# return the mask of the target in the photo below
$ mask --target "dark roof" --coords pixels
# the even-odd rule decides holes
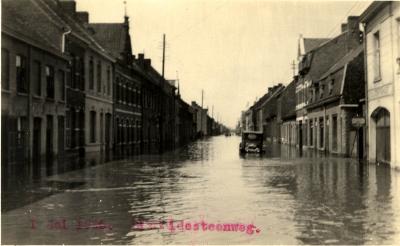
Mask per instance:
[[[296,103],[296,91],[295,93],[296,87],[296,80],[294,80],[290,83],[289,83],[282,92],[280,102],[279,102],[281,105],[280,110],[281,118],[284,120],[291,118],[296,117],[296,109],[295,111]]]
[[[64,23],[59,19],[55,18],[47,11],[42,10],[45,8],[43,2],[36,0],[2,0],[2,31],[10,34],[30,44],[61,56],[62,48],[61,46]]]
[[[35,0],[38,1],[42,1],[46,6],[48,11],[53,13],[60,18],[71,31],[71,35],[72,35],[78,38],[82,41],[88,44],[91,49],[104,56],[111,60],[113,59],[110,54],[92,35],[87,27],[80,21],[79,21],[77,17],[69,14],[60,7],[57,0]]]
[[[125,52],[126,42],[126,35],[128,35],[128,29],[126,28],[124,23],[90,23],[89,26],[95,30],[93,35],[95,39],[99,41],[101,45],[107,49],[114,57],[121,58],[121,53]]]
[[[327,72],[323,74],[320,78],[323,79],[330,75],[332,73],[343,67],[350,62],[356,58],[362,51],[363,53],[363,46],[361,45],[354,49],[352,50],[343,57],[330,68]]]
[[[311,51],[312,55],[310,69],[308,73],[312,81],[316,81],[320,79],[321,75],[325,73],[330,67],[336,63],[344,56],[345,56],[347,52],[346,43],[346,31],[338,36],[321,45],[315,49]]]
[[[304,38],[304,47],[305,53],[306,53],[318,47],[322,44],[330,40],[326,38]]]
[[[322,96],[318,95],[315,101],[311,102],[306,108],[310,109],[334,102],[338,100],[342,97],[345,99],[345,103],[354,103],[354,101],[358,103],[358,100],[364,96],[364,78],[363,49],[363,45],[360,45],[349,52],[327,70],[314,85],[320,88],[321,84],[325,89]],[[347,68],[345,69],[346,64]]]
[[[374,17],[379,10],[388,4],[392,2],[390,1],[373,1],[368,7],[361,15],[360,18],[360,22],[362,23],[366,23],[373,17]]]

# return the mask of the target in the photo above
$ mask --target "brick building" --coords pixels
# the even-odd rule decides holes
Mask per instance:
[[[284,88],[283,84],[279,84],[269,88],[268,94],[270,95],[267,100],[266,100],[261,104],[263,121],[262,120],[263,125],[262,127],[265,139],[270,142],[276,142],[280,141],[281,136],[280,135],[280,127],[279,123],[277,105],[278,99]]]
[[[296,85],[297,75],[292,82],[288,84],[282,92],[279,98],[277,103],[278,111],[280,115],[280,122],[277,123],[280,125],[281,136],[281,140],[280,138],[281,143],[291,145],[296,145],[297,142],[296,135],[297,130],[296,125],[296,113],[295,109],[296,103],[296,96],[295,98],[296,90]]]
[[[60,0],[43,0],[46,4],[45,11],[49,11],[60,19],[68,28],[65,50],[71,60],[70,67],[70,73],[67,80],[67,106],[66,133],[67,139],[66,146],[70,153],[78,153],[82,156],[86,153],[103,151],[105,146],[111,146],[112,132],[112,85],[113,71],[112,67],[115,60],[96,40],[93,35],[94,33],[93,29],[89,28],[88,21],[89,16],[87,12],[76,12],[76,4],[74,0],[59,1]]]
[[[363,68],[363,48],[360,41],[360,34],[358,17],[349,16],[347,25],[342,25],[342,33],[337,37],[325,43],[312,51],[312,59],[319,62],[315,64],[311,63],[309,82],[310,84],[307,97],[307,105],[304,107],[307,111],[307,118],[304,122],[302,134],[303,138],[301,142],[306,146],[332,153],[348,156],[355,156],[358,150],[362,151],[363,142],[362,133],[358,133],[351,123],[353,117],[362,115],[362,108],[359,103],[364,98],[363,87],[364,89]],[[316,72],[313,72],[312,66],[315,66]]]
[[[53,167],[53,157],[63,155],[65,143],[64,128],[66,102],[65,87],[66,74],[68,70],[68,60],[64,53],[65,34],[64,23],[50,13],[43,11],[44,3],[40,1],[26,0],[17,1],[5,0],[2,4],[2,165],[4,173],[19,165],[19,171],[33,170],[34,174],[40,174],[42,170],[51,174]],[[46,160],[47,165],[43,166],[40,160]],[[33,159],[33,166],[29,165]]]
[[[140,153],[141,144],[141,125],[142,117],[141,82],[142,78],[140,74],[133,69],[133,62],[134,58],[132,54],[131,39],[129,32],[129,18],[125,15],[123,23],[90,23],[89,27],[94,30],[94,36],[116,59],[114,66],[114,71],[115,75],[114,79],[110,78],[113,82],[113,111],[114,116],[113,120],[114,130],[114,138],[113,142],[114,152],[117,156],[124,155],[136,155]],[[104,142],[110,143],[110,138]],[[111,147],[111,145],[106,145],[106,149]],[[111,125],[105,128],[109,129]]]
[[[299,64],[299,76],[296,88],[296,119],[298,127],[297,136],[298,141],[297,145],[301,147],[308,147],[325,150],[324,141],[317,143],[318,139],[323,139],[321,133],[319,138],[316,134],[323,130],[323,127],[327,119],[323,118],[313,119],[309,118],[308,113],[311,108],[307,108],[313,98],[317,98],[315,93],[320,81],[325,73],[354,49],[360,45],[360,32],[358,26],[358,17],[349,16],[347,25],[342,25],[342,33],[336,37],[328,41],[323,43],[311,50],[303,56]],[[322,89],[324,93],[330,89],[324,85]],[[315,129],[319,126],[320,130]],[[318,93],[322,93],[319,89]]]

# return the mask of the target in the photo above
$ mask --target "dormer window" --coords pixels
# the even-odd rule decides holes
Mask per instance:
[[[333,91],[333,89],[335,81],[336,80],[332,79],[331,80],[329,84],[329,95],[332,95]]]
[[[325,86],[323,85],[321,85],[320,94],[320,98],[322,98],[324,93]]]

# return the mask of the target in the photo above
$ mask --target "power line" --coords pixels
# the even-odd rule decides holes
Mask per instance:
[[[222,4],[216,7],[213,12],[212,12],[201,20],[202,21],[197,22],[190,26],[180,33],[174,36],[171,40],[174,40],[181,36],[185,33],[187,32],[194,27],[204,22],[210,17],[214,14],[225,5],[229,2],[229,1],[230,0],[226,1]]]
[[[356,2],[352,5],[352,6],[347,12],[344,16],[345,17],[341,19],[339,23],[334,25],[334,26],[329,32],[327,36],[329,39],[334,32],[342,23],[347,18],[349,14],[355,7],[357,5],[361,2],[358,1]]]

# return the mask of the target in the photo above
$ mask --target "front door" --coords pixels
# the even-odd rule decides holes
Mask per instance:
[[[390,116],[388,111],[384,109],[381,109],[379,113],[376,116],[376,158],[377,162],[382,162],[389,163],[391,159],[390,146]]]

